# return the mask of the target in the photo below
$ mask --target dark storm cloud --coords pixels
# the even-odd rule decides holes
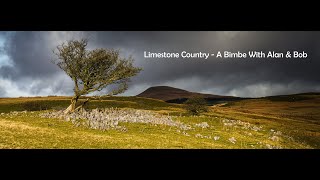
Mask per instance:
[[[159,85],[168,85],[193,91],[244,96],[258,96],[313,91],[320,91],[320,72],[318,68],[320,64],[318,47],[320,47],[320,32],[153,32],[19,32],[12,34],[6,43],[6,51],[14,64],[14,68],[1,67],[1,77],[10,78],[15,81],[29,83],[19,83],[19,88],[26,88],[33,94],[44,92],[72,93],[72,82],[49,60],[53,58],[52,50],[55,46],[71,37],[88,37],[90,49],[99,47],[120,49],[123,55],[127,56],[132,54],[136,65],[142,67],[143,71],[137,76],[133,78],[130,88],[126,94],[135,95],[150,86]],[[253,50],[260,51],[279,51],[283,52],[295,50],[307,52],[309,56],[307,60],[276,60],[231,59],[219,60],[212,58],[206,60],[188,59],[146,59],[142,56],[144,51],[157,52],[180,52],[184,50],[190,52],[214,52],[227,50],[232,52]],[[66,89],[61,84],[68,84]]]
[[[22,77],[32,77],[37,78],[41,76],[53,75],[58,69],[49,61],[53,58],[52,53],[53,46],[52,48],[48,43],[46,37],[48,33],[44,32],[17,32],[10,35],[7,40],[5,47],[5,49],[10,59],[12,59],[14,63],[13,69],[10,73],[6,72],[6,74],[11,76],[14,79]]]
[[[0,78],[10,79],[9,80],[15,83],[15,88],[17,88],[17,92],[26,92],[31,95],[61,94],[60,95],[72,93],[72,84],[70,78],[64,74],[64,72],[51,62],[55,57],[52,51],[58,45],[67,40],[75,38],[69,34],[76,34],[78,33],[48,32],[12,32],[6,34],[6,40],[3,48],[7,56],[12,62],[13,66],[4,66],[0,67]]]
[[[247,96],[252,96],[246,88],[258,88],[264,85],[266,87],[274,85],[282,90],[269,89],[270,94],[292,92],[307,91],[318,90],[320,83],[320,74],[318,70],[320,64],[318,48],[320,44],[320,32],[133,32],[122,33],[117,34],[97,33],[97,44],[104,44],[115,47],[123,47],[132,51],[136,58],[138,64],[143,66],[144,70],[140,75],[135,78],[135,83],[140,83],[154,85],[168,84],[187,88],[196,91],[206,91],[209,89],[215,89],[223,94],[230,93],[237,89],[242,89],[248,92],[237,92],[237,94]],[[254,60],[250,59],[244,60],[218,60],[213,58],[206,60],[191,60],[173,59],[169,60],[161,59],[157,60],[143,59],[143,51],[160,52],[164,51],[169,52],[180,52],[183,50],[194,52],[202,51],[215,52],[218,50],[238,51],[246,51],[253,50],[285,52],[289,50],[307,51],[310,57],[306,60]],[[264,94],[268,95],[268,91],[260,95]],[[190,79],[194,79],[193,83]]]

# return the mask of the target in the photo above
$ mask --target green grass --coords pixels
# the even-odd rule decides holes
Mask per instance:
[[[95,99],[91,99],[87,106],[89,109],[100,108],[110,108],[112,107],[125,108],[142,109],[160,111],[166,110],[169,112],[175,112],[174,108],[175,109],[181,109],[182,105],[174,104],[170,104],[163,101],[145,98],[137,97],[106,97],[99,100]],[[70,97],[37,97],[33,98],[0,98],[0,113],[7,113],[11,111],[22,111],[26,110],[33,111],[45,110],[58,109],[63,109],[67,108],[70,103]],[[85,97],[81,98],[79,103],[85,99]]]
[[[267,99],[253,99],[234,102],[226,106],[214,107],[211,111],[200,116],[189,116],[184,109],[183,105],[171,104],[162,101],[137,97],[109,97],[98,100],[91,100],[88,105],[88,108],[107,108],[112,107],[125,108],[144,109],[173,116],[173,120],[182,122],[194,128],[186,131],[177,128],[163,125],[158,125],[135,123],[120,123],[127,128],[126,132],[115,130],[102,131],[90,129],[83,127],[75,127],[69,122],[57,119],[40,118],[38,114],[47,110],[60,109],[64,109],[70,104],[70,97],[54,97],[14,98],[0,98],[0,148],[161,148],[171,148],[175,149],[184,148],[260,148],[267,148],[267,144],[272,146],[284,148],[320,148],[319,134],[320,130],[320,126],[318,117],[319,113],[317,107],[319,99],[319,95],[311,95],[314,97],[297,102],[279,101],[271,101]],[[253,126],[263,126],[262,131],[257,131],[242,129],[240,127],[228,127],[223,124],[224,119],[240,120],[244,122],[248,122]],[[275,141],[271,140],[272,134],[271,129],[275,131],[280,131],[284,134],[279,135],[279,140]],[[207,122],[210,128],[205,128],[195,127],[195,123]],[[24,113],[14,114],[8,112],[13,111],[23,111],[29,108],[30,110]],[[300,117],[308,112],[314,118]],[[228,140],[232,137],[236,138],[236,143],[234,144]],[[200,135],[212,138],[195,137]],[[213,140],[215,136],[219,137],[219,140]]]
[[[320,94],[318,93],[307,94],[303,94],[288,96],[275,97],[271,100],[268,98],[245,100],[231,103],[226,106],[222,106],[215,109],[215,113],[222,117],[237,119],[249,122],[262,124],[270,128],[274,128],[275,127],[288,135],[293,137],[296,141],[310,146],[314,148],[320,148],[320,110],[319,106],[320,102]],[[294,101],[289,99],[297,99]]]

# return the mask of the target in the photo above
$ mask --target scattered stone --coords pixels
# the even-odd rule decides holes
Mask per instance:
[[[10,114],[13,115],[18,115],[20,113],[17,111],[11,111]]]
[[[282,147],[280,146],[275,146],[268,144],[266,144],[266,147],[269,149],[282,149]]]
[[[268,149],[273,149],[272,146],[273,145],[267,144],[266,145]]]
[[[220,139],[220,137],[218,136],[214,136],[214,140],[216,141]]]
[[[282,134],[282,132],[280,131],[278,131],[273,134],[276,135],[281,136]]]
[[[271,139],[273,141],[279,141],[281,139],[277,136],[273,136],[268,139]]]
[[[260,127],[254,126],[247,122],[245,122],[238,120],[223,119],[222,122],[224,126],[231,127],[239,128],[247,130],[251,129],[252,130],[257,131],[261,131],[263,127],[261,125]]]
[[[108,129],[119,129],[119,122],[140,123],[147,123],[157,125],[161,125],[159,124],[177,127],[182,130],[186,131],[192,129],[192,127],[181,122],[173,121],[171,117],[169,116],[158,114],[151,111],[144,110],[128,109],[108,108],[110,109],[97,109],[99,108],[91,110],[81,110],[81,111],[68,114],[64,114],[63,110],[58,111],[54,111],[41,114],[40,113],[40,117],[47,118],[54,118],[63,119],[67,121],[71,121],[75,126],[83,125],[93,129],[107,130]]]
[[[184,124],[179,122],[176,123],[178,123],[177,126],[182,130],[189,130],[193,128],[189,125]]]
[[[195,137],[198,138],[202,138],[211,139],[211,136],[205,136],[200,134],[196,134]]]
[[[253,126],[251,129],[254,131],[260,131],[262,129],[256,126]]]
[[[229,138],[229,141],[234,144],[236,143],[236,139],[234,137],[230,137],[232,138]]]
[[[224,126],[233,126],[233,124],[231,123],[224,123]]]
[[[204,129],[204,128],[208,128],[209,126],[207,122],[203,122],[201,123],[195,124],[196,127],[200,127]]]
[[[181,133],[186,136],[191,136],[189,134],[184,131]]]

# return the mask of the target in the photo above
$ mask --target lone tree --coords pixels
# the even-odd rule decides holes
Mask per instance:
[[[74,81],[74,96],[72,97],[70,106],[64,111],[66,114],[75,111],[77,102],[80,96],[96,91],[100,91],[110,85],[114,85],[117,87],[108,95],[115,95],[124,92],[128,87],[128,82],[130,81],[130,77],[137,75],[142,69],[133,66],[133,57],[126,58],[121,58],[118,50],[110,49],[100,49],[88,50],[87,47],[88,42],[85,38],[80,40],[71,40],[58,46],[53,52],[58,57],[53,62],[60,68],[65,71],[68,76]]]
[[[194,96],[190,98],[184,103],[186,106],[186,110],[193,115],[198,115],[202,112],[208,112],[208,110],[207,103],[205,99],[199,96]]]

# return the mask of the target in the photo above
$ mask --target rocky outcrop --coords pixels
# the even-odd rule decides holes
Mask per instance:
[[[170,126],[175,126],[183,130],[191,129],[191,127],[180,122],[175,121],[174,122],[170,116],[163,115],[149,111],[145,110],[128,109],[108,108],[110,109],[100,109],[86,110],[82,110],[78,112],[74,112],[66,115],[63,111],[54,111],[41,114],[39,115],[43,118],[54,118],[63,119],[67,121],[71,121],[75,126],[85,125],[84,126],[94,129],[106,130],[111,129],[119,129],[126,132],[126,128],[122,126],[119,126],[119,122],[138,123],[160,124]]]

